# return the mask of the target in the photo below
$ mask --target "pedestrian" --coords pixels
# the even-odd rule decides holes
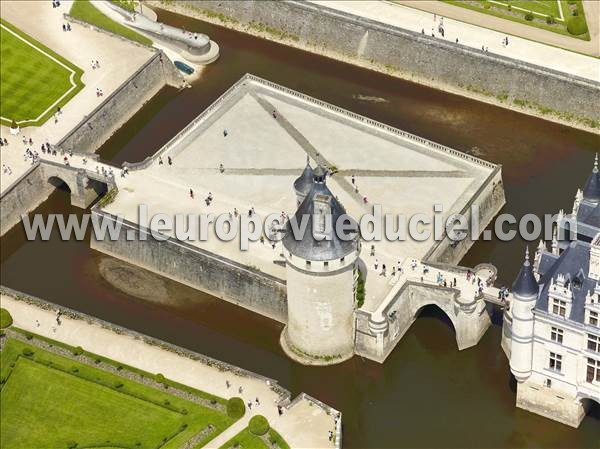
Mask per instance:
[[[279,417],[280,416],[284,415],[283,414],[283,409],[281,405],[278,405],[277,408]]]
[[[456,39],[456,43],[458,44],[459,43],[459,39],[457,37]]]
[[[227,379],[226,382],[226,388],[228,388],[229,389],[231,384],[230,383]]]
[[[330,431],[328,431],[328,439],[330,442],[333,441],[333,433],[330,429]]]
[[[168,157],[168,164],[171,166],[173,164],[172,159],[169,155]]]
[[[67,23],[66,27],[68,32],[72,31],[71,30],[71,26],[70,23]]]
[[[223,132],[223,136],[226,137],[227,137],[228,133],[227,129],[224,129]]]
[[[192,189],[190,187],[190,198],[192,199],[194,198],[194,194]]]
[[[277,119],[277,115],[275,110],[273,110],[272,115],[274,119]]]
[[[252,402],[250,401],[248,401],[247,405],[249,410],[253,409],[252,408]]]
[[[374,267],[375,271],[377,271],[379,264],[378,259],[375,259]]]
[[[64,23],[63,22],[62,27],[63,32],[66,32],[66,27]]]
[[[256,396],[255,401],[256,405],[259,406],[260,404],[259,398],[257,397]]]
[[[220,173],[223,173],[225,169],[224,170],[224,165],[222,163],[219,165],[219,169]]]
[[[356,176],[352,175],[351,180],[352,185],[355,185],[355,177]]]
[[[163,165],[163,161],[161,156],[159,156],[159,162],[158,160],[159,165]]]
[[[243,393],[243,389],[241,385],[238,389],[238,393],[241,395]]]
[[[383,264],[382,265],[382,270],[381,275],[385,277],[386,275],[386,267],[385,263]]]

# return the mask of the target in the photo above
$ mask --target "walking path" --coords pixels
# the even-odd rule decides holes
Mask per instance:
[[[439,1],[427,0],[398,0],[396,3],[475,25],[538,42],[597,57],[600,56],[600,2],[596,0],[583,0],[586,19],[591,39],[588,41],[546,30],[483,13],[459,7]]]
[[[61,29],[64,22],[63,14],[70,10],[73,1],[61,1],[60,8],[52,8],[51,2],[2,1],[0,16],[74,64],[84,70],[82,78],[85,87],[63,107],[57,122],[52,118],[40,127],[32,127],[22,128],[19,135],[13,137],[7,126],[0,126],[0,135],[8,140],[9,146],[1,149],[1,162],[11,168],[11,174],[0,172],[0,191],[1,193],[31,167],[30,161],[22,155],[27,147],[21,141],[23,137],[32,138],[34,143],[29,149],[40,152],[41,143],[49,142],[54,145],[125,81],[153,55],[153,51],[74,23],[70,24],[73,31],[65,32]],[[91,64],[92,60],[99,60],[100,68],[92,69]],[[96,88],[103,90],[103,96],[96,96]]]
[[[63,315],[60,327],[56,325],[56,313],[51,310],[44,310],[36,306],[3,294],[1,298],[2,307],[9,311],[14,321],[14,326],[42,336],[63,342],[72,346],[80,346],[91,352],[152,373],[162,373],[165,377],[180,383],[226,398],[241,396],[246,402],[259,398],[260,404],[249,409],[244,417],[208,444],[206,448],[217,448],[246,427],[250,417],[259,414],[265,416],[292,448],[333,448],[335,443],[328,441],[328,431],[335,431],[334,416],[326,413],[324,409],[304,397],[294,403],[279,416],[276,405],[279,400],[278,394],[270,388],[269,382],[259,377],[248,377],[221,370],[217,367],[206,364],[146,343],[127,334],[118,334],[97,324],[91,324],[84,320],[76,320]],[[231,383],[231,387],[226,387],[226,380]],[[243,393],[239,394],[238,389],[241,385]]]
[[[576,53],[570,51],[518,37],[510,37],[508,46],[503,46],[503,40],[512,30],[510,21],[502,21],[506,23],[501,29],[506,31],[500,32],[448,18],[444,18],[443,22],[445,34],[444,38],[438,33],[439,17],[435,21],[432,13],[384,1],[314,0],[309,0],[332,9],[363,17],[382,23],[418,32],[424,31],[430,37],[433,31],[435,38],[444,39],[449,42],[455,42],[458,37],[459,44],[464,45],[480,50],[485,47],[489,52],[565,73],[600,82],[600,59]],[[419,6],[427,2],[418,1]]]

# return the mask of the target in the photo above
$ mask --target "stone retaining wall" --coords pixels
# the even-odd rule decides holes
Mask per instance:
[[[501,105],[587,126],[597,126],[600,119],[600,106],[590,99],[600,96],[600,84],[596,82],[449,42],[318,5],[299,1],[244,1],[188,0],[173,4],[166,2],[152,2],[154,5],[202,19],[214,21],[258,35],[265,35],[274,40],[381,71],[386,71],[427,85],[448,86],[466,96],[485,97]]]
[[[166,85],[180,86],[182,79],[174,66],[162,52],[156,52],[152,57],[115,91],[111,94],[95,109],[85,116],[83,120],[55,145],[63,151],[78,153],[93,153],[103,144],[148,101]]]
[[[283,323],[287,322],[287,302],[285,282],[268,274],[255,270],[233,261],[201,249],[188,243],[171,238],[165,241],[158,241],[148,234],[144,236],[147,240],[139,240],[140,230],[138,225],[124,220],[118,240],[96,240],[93,234],[90,242],[91,248],[169,278]],[[93,206],[91,213],[97,215],[99,220],[116,220],[115,216]]]
[[[26,213],[36,207],[50,195],[54,188],[43,175],[39,161],[27,171],[0,195],[0,235],[3,235],[14,226],[21,221],[21,215]]]

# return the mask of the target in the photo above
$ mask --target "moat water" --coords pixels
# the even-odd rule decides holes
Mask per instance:
[[[419,448],[598,447],[600,436],[600,413],[596,407],[577,430],[515,408],[515,384],[511,379],[507,360],[500,348],[501,322],[500,314],[477,347],[458,352],[452,325],[438,309],[426,309],[383,365],[357,357],[341,365],[324,368],[308,368],[288,360],[279,347],[280,324],[174,282],[130,266],[90,249],[89,242],[61,241],[56,233],[49,242],[27,242],[19,225],[0,239],[2,284],[272,377],[295,394],[304,391],[344,412],[344,448]],[[427,88],[162,11],[161,21],[209,34],[221,47],[220,61],[206,68],[193,87],[182,92],[167,87],[101,148],[100,156],[115,163],[138,161],[153,153],[245,73],[249,72],[383,122],[503,165],[507,204],[503,211],[516,215],[552,213],[570,209],[576,189],[582,185],[591,169],[594,152],[600,150],[600,140],[597,136]],[[469,266],[488,260],[499,268],[500,282],[509,285],[520,267],[525,241],[476,243],[462,263]],[[68,193],[58,190],[34,213],[83,213],[69,205]]]

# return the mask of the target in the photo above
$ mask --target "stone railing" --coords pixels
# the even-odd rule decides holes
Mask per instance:
[[[426,146],[431,149],[444,152],[483,166],[494,169],[497,165],[432,141],[385,124],[324,101],[293,90],[251,74],[246,74],[243,79],[253,81],[302,100],[319,106],[330,111],[344,115],[367,125],[375,127],[387,132]]]
[[[156,159],[189,135],[196,126],[210,115],[214,110],[228,99],[238,87],[249,81],[270,88],[333,112],[355,120],[369,126],[375,127],[381,130],[427,147],[432,150],[442,152],[491,169],[498,167],[497,165],[451,148],[393,127],[334,105],[264,79],[248,73],[235,83],[209,106],[154,154],[137,163],[123,162],[123,166],[133,170],[145,169]]]

